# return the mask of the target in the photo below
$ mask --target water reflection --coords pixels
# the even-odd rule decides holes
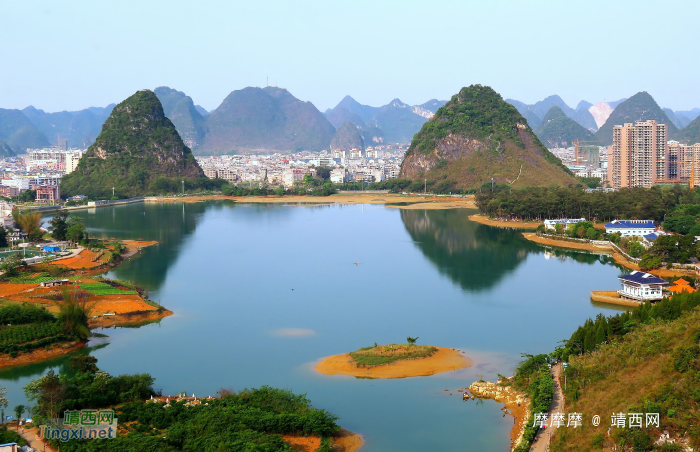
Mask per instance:
[[[465,290],[477,292],[492,288],[508,274],[514,271],[530,252],[541,252],[541,248],[509,230],[485,226],[469,220],[468,215],[474,212],[460,209],[458,210],[402,210],[401,215],[404,225],[416,245],[441,273],[448,276]]]

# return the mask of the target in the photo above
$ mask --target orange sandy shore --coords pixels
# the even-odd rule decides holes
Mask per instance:
[[[428,376],[440,373],[469,367],[473,364],[472,360],[463,355],[459,350],[441,347],[435,347],[439,350],[428,358],[409,360],[402,360],[386,365],[376,366],[368,368],[356,366],[349,354],[334,355],[325,358],[313,368],[318,372],[327,375],[348,375],[366,378],[401,378],[421,376]]]
[[[542,223],[536,222],[508,221],[493,220],[484,215],[480,215],[472,215],[468,218],[471,220],[483,224],[491,226],[507,228],[524,229],[535,229]]]
[[[360,449],[363,443],[362,436],[343,429],[332,439],[333,452],[354,452]],[[312,436],[303,436],[283,435],[283,439],[292,446],[292,450],[306,452],[315,452],[321,446],[321,438]]]
[[[448,197],[405,195],[397,194],[371,193],[369,194],[337,194],[323,197],[301,196],[261,196],[239,197],[219,195],[180,197],[168,198],[158,197],[148,202],[180,202],[191,203],[215,200],[229,200],[241,203],[301,203],[311,205],[328,205],[339,204],[343,205],[366,204],[410,203],[409,205],[397,206],[387,206],[403,209],[442,209],[465,208],[476,208],[473,197],[458,198]]]
[[[50,349],[37,349],[30,352],[22,353],[13,358],[8,354],[4,354],[0,355],[0,368],[31,363],[44,360],[69,353],[80,348],[86,344],[86,342],[67,342],[53,345]]]

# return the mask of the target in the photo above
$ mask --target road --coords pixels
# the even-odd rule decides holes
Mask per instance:
[[[562,389],[559,380],[562,370],[562,365],[560,363],[552,368],[552,373],[554,377],[555,389],[553,400],[550,406],[548,420],[546,429],[541,429],[533,444],[530,449],[531,452],[545,452],[549,450],[549,444],[551,435],[557,427],[550,427],[550,421],[553,413],[564,413],[564,398]],[[563,426],[566,427],[567,417],[564,418]]]

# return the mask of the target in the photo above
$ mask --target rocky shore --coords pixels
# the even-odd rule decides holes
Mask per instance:
[[[499,383],[488,382],[484,381],[478,381],[471,384],[468,389],[474,397],[484,399],[492,399],[497,402],[504,403],[509,414],[515,418],[515,424],[511,432],[511,449],[515,447],[522,440],[526,424],[530,416],[530,401],[526,394],[509,386],[503,386]]]

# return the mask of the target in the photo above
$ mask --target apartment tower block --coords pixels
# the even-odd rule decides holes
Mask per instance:
[[[668,136],[667,124],[658,124],[653,120],[647,121],[639,121],[635,124],[629,123],[614,126],[612,151],[608,157],[608,179],[612,187],[616,189],[627,187],[651,187],[658,181],[666,180],[670,178],[667,140]]]

